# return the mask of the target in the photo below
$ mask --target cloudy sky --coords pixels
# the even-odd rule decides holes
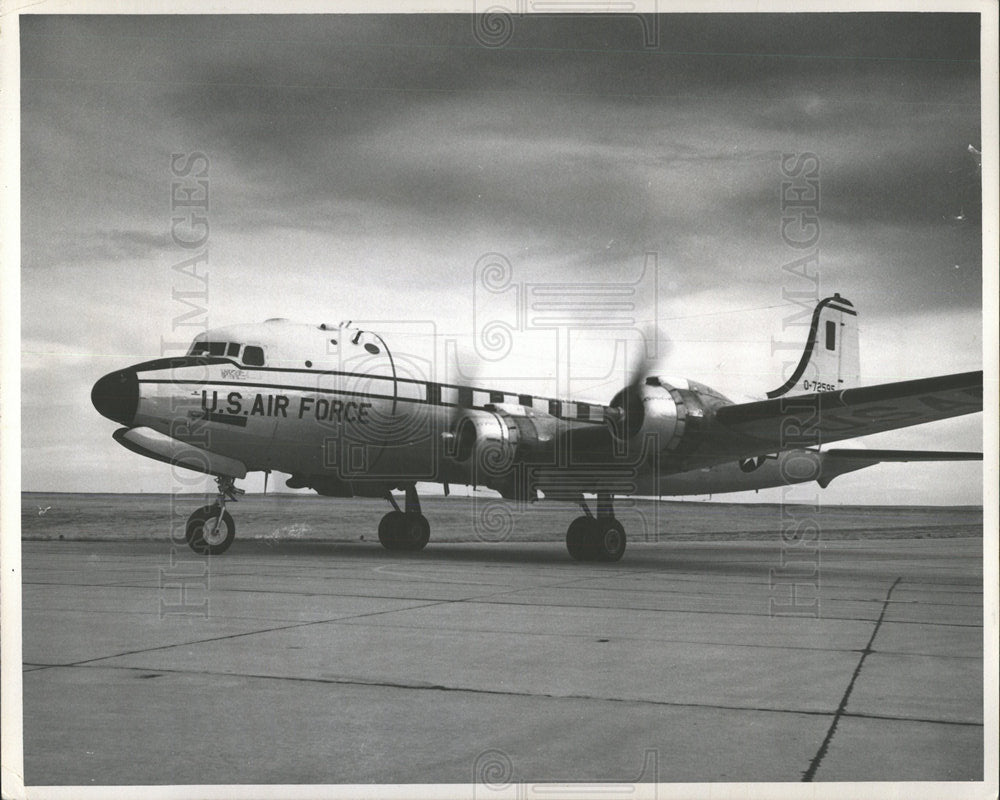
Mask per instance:
[[[211,326],[278,316],[312,322],[363,319],[389,329],[414,325],[457,341],[462,367],[485,383],[521,385],[540,393],[562,389],[605,403],[617,391],[613,339],[635,340],[634,331],[557,334],[522,319],[506,358],[480,364],[484,319],[514,319],[506,299],[475,287],[476,265],[488,253],[499,254],[526,296],[540,284],[635,284],[654,252],[658,281],[640,280],[638,319],[659,323],[665,373],[699,379],[733,395],[759,394],[781,383],[783,350],[772,354],[772,342],[802,341],[788,293],[843,294],[860,310],[863,379],[873,383],[982,368],[981,180],[969,144],[981,149],[978,17],[935,13],[906,15],[670,15],[644,27],[636,16],[519,16],[503,31],[478,29],[471,15],[143,17],[23,16],[20,21],[22,160],[22,477],[24,490],[170,491],[170,469],[128,453],[110,439],[115,425],[94,412],[88,394],[95,379],[116,367],[162,354],[165,342],[190,339],[199,329],[173,326],[187,308],[177,294],[194,289],[174,267],[189,255],[171,239],[171,154],[205,153],[209,163],[208,321]],[[826,502],[980,503],[981,465],[885,465],[837,480],[823,495]],[[820,238],[810,251],[794,250],[782,237],[782,156],[809,152],[819,159]],[[982,415],[873,437],[875,446],[981,450]],[[818,287],[785,268],[804,254],[813,255]]]

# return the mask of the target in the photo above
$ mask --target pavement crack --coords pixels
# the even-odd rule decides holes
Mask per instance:
[[[845,715],[847,705],[857,679],[867,657],[872,651],[872,646],[882,623],[890,602],[892,593],[901,581],[902,577],[897,577],[888,590],[880,613],[867,644],[861,652],[861,656],[837,708],[825,737],[808,767],[803,773],[802,782],[811,782],[814,778],[815,774],[827,752],[840,720]]]
[[[222,635],[203,639],[175,643],[133,650],[87,659],[65,664],[42,666],[37,669],[51,668],[56,666],[65,667],[76,667],[115,658],[152,652],[180,647],[197,645],[263,634],[337,622],[344,619],[353,619],[379,615],[428,606],[440,605],[444,600],[417,606],[412,606],[405,609],[388,609],[343,617],[311,621]]]

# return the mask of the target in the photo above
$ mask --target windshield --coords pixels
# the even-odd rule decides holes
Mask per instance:
[[[233,342],[195,341],[191,346],[188,355],[206,355],[216,357],[228,357],[239,361],[248,366],[263,366],[265,362],[263,348],[255,345],[245,345]]]

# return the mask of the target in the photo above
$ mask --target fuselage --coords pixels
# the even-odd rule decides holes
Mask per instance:
[[[617,407],[443,382],[419,368],[405,339],[344,325],[313,325],[272,320],[262,323],[220,327],[197,336],[186,356],[145,362],[105,377],[94,389],[94,401],[101,413],[128,427],[119,441],[140,453],[216,474],[268,470],[290,473],[289,486],[308,486],[330,495],[376,494],[417,481],[492,486],[513,497],[520,491],[503,472],[505,455],[530,442],[532,453],[548,453],[546,446],[569,431],[605,429],[616,417]],[[696,381],[670,379],[646,409],[660,409],[664,447],[626,463],[615,490],[619,494],[703,494],[751,490],[818,479],[824,472],[823,454],[808,448],[724,463],[697,463],[677,445],[686,425],[688,434],[710,410],[731,401]],[[586,455],[552,451],[546,458],[534,457],[532,484],[547,496],[558,496],[569,479],[568,495],[600,487],[588,485]],[[491,450],[468,438],[493,434]],[[865,467],[840,464],[839,472]]]

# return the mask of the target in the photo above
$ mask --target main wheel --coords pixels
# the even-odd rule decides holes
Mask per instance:
[[[385,514],[379,524],[378,536],[381,543],[386,549],[396,551],[401,550],[414,551],[422,549],[429,542],[430,530],[429,522],[422,514],[414,513],[409,514],[399,511],[392,511]]]
[[[580,516],[571,522],[566,535],[566,546],[572,558],[579,561],[593,560],[591,541],[594,537],[591,532],[596,528],[595,520],[588,516]]]
[[[614,518],[599,519],[589,534],[590,551],[597,560],[608,562],[615,562],[621,559],[625,551],[627,538],[623,526]]]
[[[236,526],[228,511],[223,511],[221,519],[215,524],[218,513],[218,506],[209,505],[200,508],[191,514],[186,524],[186,539],[189,546],[197,553],[203,555],[218,555],[226,551],[235,538]]]

